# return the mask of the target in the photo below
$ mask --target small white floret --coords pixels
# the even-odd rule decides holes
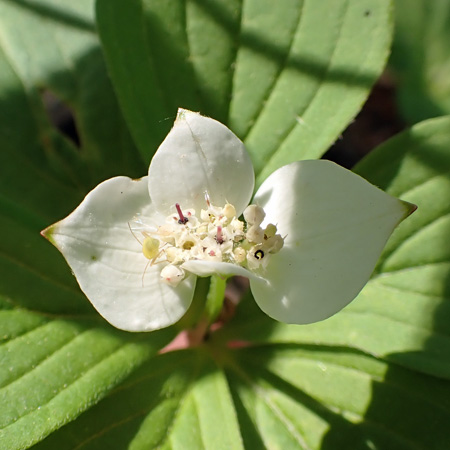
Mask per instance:
[[[246,237],[250,242],[261,244],[264,238],[264,232],[260,226],[258,225],[253,225],[247,230]]]
[[[257,205],[249,205],[244,211],[243,213],[245,221],[250,225],[259,225],[263,222],[265,215],[263,208]]]
[[[162,281],[171,286],[175,287],[184,279],[185,275],[184,270],[177,266],[170,264],[166,265],[161,271],[161,277]]]

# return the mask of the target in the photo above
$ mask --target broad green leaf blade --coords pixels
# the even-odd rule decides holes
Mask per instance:
[[[191,61],[202,105],[206,113],[223,123],[227,123],[229,104],[233,94],[233,80],[232,76],[236,60],[236,53],[239,47],[242,21],[242,10],[244,2],[240,0],[216,0],[208,2],[185,0],[186,13],[185,26]],[[196,86],[189,86],[191,92]]]
[[[2,333],[0,344],[2,344],[10,340],[20,336],[46,323],[48,319],[42,316],[19,309],[8,309],[8,304],[1,299],[0,300],[1,305],[0,318]],[[2,374],[2,376],[6,376],[6,374]]]
[[[116,385],[170,340],[173,336],[173,331],[169,330],[147,336],[145,341],[141,336],[122,333],[110,328],[102,328],[69,320],[40,320],[31,314],[22,313],[22,317],[15,318],[18,322],[23,324],[22,333],[11,334],[10,339],[0,347],[0,357],[3,369],[0,380],[0,396],[2,407],[0,413],[0,441],[4,447],[12,450],[26,448],[41,440],[53,431],[77,417],[80,413],[94,404]],[[0,315],[0,320],[6,320],[4,311]],[[29,325],[30,319],[35,320],[34,327]]]
[[[266,15],[258,0],[244,2],[243,24],[250,23],[251,29],[241,28],[243,57],[238,53],[234,83],[237,101],[232,100],[230,126],[245,126],[245,143],[254,157],[255,167],[260,182],[276,169],[297,159],[312,159],[320,157],[329,147],[362,106],[373,83],[379,75],[387,58],[391,36],[390,1],[301,1],[301,11],[293,11],[285,1],[283,9],[271,2],[265,2],[280,11],[273,18],[277,25],[265,26]],[[298,17],[289,37],[288,51],[283,51],[276,36],[266,36],[284,27],[285,17],[281,16],[281,11]],[[273,63],[273,54],[278,55],[279,64],[276,71],[268,76],[264,72],[265,64],[261,64],[263,72],[255,76],[254,56],[264,55],[266,61]],[[245,117],[242,113],[245,103],[256,104],[253,112]],[[258,80],[264,76],[270,84],[263,87],[252,79],[256,76]],[[258,88],[254,94],[258,100],[248,98]],[[245,37],[252,43],[246,45]]]
[[[200,109],[196,93],[191,90],[195,82],[193,69],[187,62],[189,58],[189,51],[185,26],[186,14],[184,2],[180,0],[170,1],[144,2],[140,0],[122,1],[97,1],[97,20],[106,60],[123,110],[138,146],[145,159],[149,160],[169,130],[175,117],[178,106],[193,110]],[[119,28],[127,32],[116,33]],[[174,93],[176,98],[171,98]]]
[[[190,393],[182,407],[178,421],[174,427],[173,443],[170,447],[190,448],[194,450],[200,447],[211,449],[243,449],[242,442],[226,379],[222,371],[205,366],[203,373],[199,373]],[[193,430],[197,429],[197,439],[186,445],[186,439]]]
[[[448,74],[450,69],[450,49],[448,44],[450,37],[450,3],[446,0],[395,0],[395,20],[396,28],[392,54],[390,63],[395,72],[398,79],[398,101],[403,117],[410,123],[450,113],[450,83]]]
[[[312,346],[285,346],[267,346],[245,349],[238,352],[236,364],[229,370],[229,380],[241,424],[249,424],[242,431],[245,448],[319,449],[324,450],[349,449],[433,449],[446,448],[450,443],[446,423],[450,417],[450,405],[447,400],[450,392],[449,383],[391,366],[370,356],[344,348]]]
[[[229,350],[216,345],[211,348],[225,370],[218,370],[204,351],[187,351],[170,353],[156,358],[141,368],[119,388],[94,407],[35,447],[43,450],[76,448],[82,450],[98,450],[106,448],[155,449],[281,448],[286,449],[387,449],[446,448],[450,442],[446,426],[450,417],[449,386],[447,382],[390,365],[371,356],[346,348],[299,345],[266,345],[238,350]]]
[[[17,76],[13,65],[8,59],[0,45],[0,71],[1,75],[0,94],[0,143],[1,147],[0,158],[0,198],[2,202],[2,210],[10,214],[10,210],[14,209],[13,213],[26,214],[27,222],[32,218],[34,224],[41,224],[64,212],[64,203],[71,205],[76,203],[79,198],[79,180],[74,180],[66,176],[65,181],[61,179],[63,175],[56,172],[51,161],[47,157],[51,158],[52,145],[46,146],[39,139],[41,134],[38,119],[34,114],[33,98],[29,97],[23,85],[23,81]]]
[[[87,316],[95,314],[93,309],[80,290],[74,278],[61,255],[38,233],[44,225],[41,221],[41,226],[28,223],[20,218],[10,217],[8,211],[1,208],[2,204],[0,200],[0,232],[9,239],[2,239],[0,246],[0,270],[2,274],[0,281],[0,292],[5,298],[11,307],[24,307],[34,311],[40,311],[52,314],[70,314],[80,316]]]
[[[447,244],[450,238],[450,204],[448,200],[450,189],[450,117],[445,117],[424,122],[392,139],[377,149],[356,167],[356,171],[370,181],[392,194],[419,206],[419,210],[399,226],[388,243],[372,279],[353,303],[335,316],[323,322],[306,326],[288,326],[272,321],[258,312],[249,299],[245,300],[242,313],[233,325],[222,332],[230,339],[248,340],[252,342],[266,342],[303,343],[348,346],[422,372],[450,379],[450,309],[449,304],[450,248]]]
[[[0,70],[2,82],[0,89],[0,232],[4,238],[0,241],[0,294],[16,305],[28,306],[50,312],[75,310],[81,297],[71,274],[61,263],[61,259],[39,235],[40,230],[66,213],[68,207],[77,203],[81,197],[77,180],[56,172],[51,161],[52,145],[47,146],[41,145],[39,141],[40,133],[38,124],[33,110],[32,101],[0,48]],[[66,300],[61,302],[61,293],[66,294]],[[90,311],[81,307],[80,313]]]
[[[111,76],[125,115],[141,153],[147,157],[153,153],[170,127],[171,120],[166,123],[161,121],[176,114],[177,107],[197,110],[227,124],[244,140],[252,156],[260,181],[277,168],[294,160],[320,157],[357,113],[385,63],[391,39],[390,0],[358,0],[286,0],[276,3],[265,0],[228,1],[168,0],[97,0],[97,19],[101,38]]]
[[[32,141],[42,146],[47,161],[59,175],[70,180],[85,189],[102,179],[125,170],[137,176],[142,173],[142,163],[134,147],[122,118],[108,78],[100,51],[93,18],[93,0],[82,0],[75,3],[69,1],[47,0],[39,2],[0,0],[0,49],[29,99],[24,112],[31,115],[38,135],[31,140],[26,133],[23,137],[29,147]],[[81,149],[76,149],[73,142],[60,134],[53,126],[44,112],[42,98],[47,98],[48,112],[52,117],[61,103],[73,114]],[[2,80],[1,87],[8,90],[10,98],[15,94],[8,80]]]
[[[243,449],[237,421],[228,385],[223,371],[216,367],[203,351],[184,351],[171,353],[157,357],[137,371],[126,383],[89,411],[38,445],[36,449],[51,449],[78,448],[82,450],[88,450],[111,448],[128,448],[134,450],[158,448],[167,449]]]

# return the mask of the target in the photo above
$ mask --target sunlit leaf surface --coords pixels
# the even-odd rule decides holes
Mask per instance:
[[[284,0],[280,2],[265,0],[170,0],[141,1],[99,0],[97,4],[98,25],[110,73],[130,128],[143,155],[151,155],[170,127],[179,106],[208,115],[228,125],[245,143],[252,156],[260,182],[277,168],[294,160],[320,157],[359,110],[370,88],[383,68],[390,42],[391,6],[389,1],[359,0]],[[130,31],[125,34],[116,31],[124,28]]]

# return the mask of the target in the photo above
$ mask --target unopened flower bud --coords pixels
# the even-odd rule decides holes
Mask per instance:
[[[234,206],[228,203],[224,206],[222,213],[228,220],[229,221],[235,217],[236,215],[236,211]]]
[[[264,232],[260,226],[258,225],[253,225],[247,230],[246,237],[250,242],[256,243],[258,244],[263,242],[264,236]]]
[[[184,279],[185,275],[184,270],[177,266],[170,264],[162,269],[160,274],[162,281],[171,286],[175,287]]]
[[[178,258],[181,250],[175,247],[169,247],[164,251],[168,262],[172,263],[177,262],[177,258]]]
[[[282,248],[284,244],[284,239],[278,234],[276,234],[276,235],[269,238],[266,242],[265,246],[268,252],[272,253],[276,253],[280,251]]]
[[[235,218],[231,220],[231,226],[232,226],[234,230],[239,231],[243,231],[244,227],[244,223],[241,221]]]
[[[263,208],[257,205],[249,205],[244,211],[243,213],[245,221],[250,225],[260,225],[264,219],[265,215]]]
[[[239,247],[238,247],[234,249],[233,253],[235,261],[239,264],[244,262],[246,258],[247,254],[247,253],[243,248]]]
[[[276,232],[277,232],[277,228],[276,226],[272,224],[268,224],[265,229],[264,232],[265,238],[269,238],[275,236]]]

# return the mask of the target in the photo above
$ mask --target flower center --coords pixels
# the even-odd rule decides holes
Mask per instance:
[[[206,209],[202,209],[198,218],[193,208],[183,211],[179,203],[175,204],[176,215],[171,215],[166,219],[166,223],[158,227],[156,231],[143,230],[141,220],[134,219],[140,226],[139,230],[144,238],[142,245],[143,254],[152,264],[159,263],[167,263],[161,271],[161,277],[164,282],[175,287],[186,276],[181,264],[190,260],[200,260],[231,263],[248,269],[254,272],[262,272],[273,254],[277,253],[283,247],[284,239],[278,234],[276,225],[270,224],[262,228],[265,212],[259,205],[249,205],[243,213],[244,220],[239,220],[236,216],[236,211],[234,206],[228,203],[222,207],[213,206],[206,195]]]

